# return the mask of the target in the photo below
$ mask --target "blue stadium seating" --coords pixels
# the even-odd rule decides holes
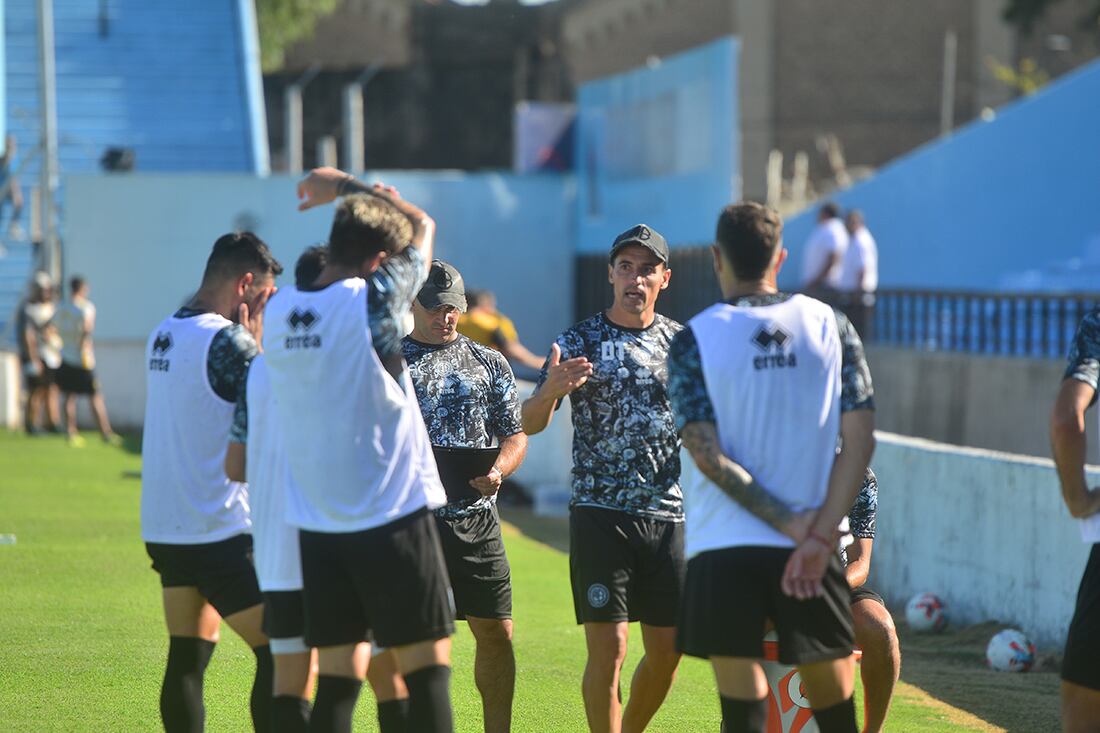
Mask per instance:
[[[205,0],[189,3],[147,2],[143,0],[54,0],[59,156],[61,174],[95,171],[108,147],[132,148],[137,170],[164,172],[266,172],[265,133],[259,73],[249,62],[254,43],[253,29],[245,27],[251,17],[251,0]],[[36,152],[40,136],[36,0],[7,0],[3,1],[7,130],[17,137],[20,158],[26,159],[20,175],[29,213],[29,188],[38,183],[40,156]],[[6,241],[7,213],[0,219],[0,238],[8,253],[0,258],[0,334],[14,307],[32,268],[31,245]]]

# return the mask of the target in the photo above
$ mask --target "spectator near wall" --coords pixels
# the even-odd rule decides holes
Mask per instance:
[[[842,263],[849,244],[849,235],[839,215],[839,208],[831,202],[823,205],[819,211],[818,223],[808,239],[802,261],[801,286],[803,292],[832,303],[839,288]]]
[[[873,316],[875,304],[875,295],[878,285],[878,262],[877,243],[866,226],[862,213],[854,208],[846,215],[845,226],[850,241],[841,260],[838,281],[840,300],[839,304],[851,321],[865,342],[872,337]]]

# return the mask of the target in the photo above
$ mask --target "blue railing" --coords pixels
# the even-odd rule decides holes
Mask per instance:
[[[1065,357],[1081,319],[1100,304],[1100,294],[1015,294],[937,291],[884,290],[878,293],[873,319],[873,341],[879,344],[928,350],[959,351],[990,355],[1045,358]]]

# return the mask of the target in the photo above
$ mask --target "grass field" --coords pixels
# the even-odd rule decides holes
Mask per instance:
[[[133,449],[108,448],[89,434],[86,449],[70,449],[60,437],[29,438],[0,431],[0,533],[17,534],[17,544],[0,547],[0,731],[156,731],[159,726],[157,702],[167,640],[162,625],[158,579],[150,569],[139,535],[140,458]],[[506,540],[513,569],[518,675],[514,730],[535,733],[585,730],[579,688],[584,656],[583,632],[573,623],[562,522],[506,513]],[[1024,675],[997,674],[980,666],[988,627],[931,637],[903,637],[903,681],[898,690],[887,729],[893,731],[1024,731],[1031,733],[1057,729],[1057,676],[1050,670]],[[248,731],[247,700],[252,674],[252,653],[226,629],[206,677],[207,731]],[[649,730],[660,732],[718,731],[718,702],[706,665],[686,659],[671,694]],[[471,677],[473,642],[465,627],[455,637],[453,693],[457,731],[480,731],[480,703]],[[357,716],[357,731],[376,731],[370,692],[363,693]],[[628,659],[628,676],[640,654],[634,646]]]

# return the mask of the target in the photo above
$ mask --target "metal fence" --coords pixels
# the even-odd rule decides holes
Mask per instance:
[[[1052,294],[1026,294],[912,290],[879,290],[871,319],[873,326],[864,336],[866,341],[897,347],[1019,357],[1060,358],[1065,357],[1081,319],[1100,304],[1100,293]],[[669,289],[660,296],[657,311],[683,322],[721,298],[712,268],[710,249],[704,246],[673,249],[670,264],[673,274]],[[580,255],[576,261],[575,313],[578,320],[604,310],[611,302],[611,290],[607,277],[607,255]]]
[[[1047,358],[1065,357],[1081,319],[1100,304],[1100,294],[1015,294],[939,291],[884,290],[878,293],[874,316],[874,340],[881,344],[930,350],[957,351],[994,355]]]

